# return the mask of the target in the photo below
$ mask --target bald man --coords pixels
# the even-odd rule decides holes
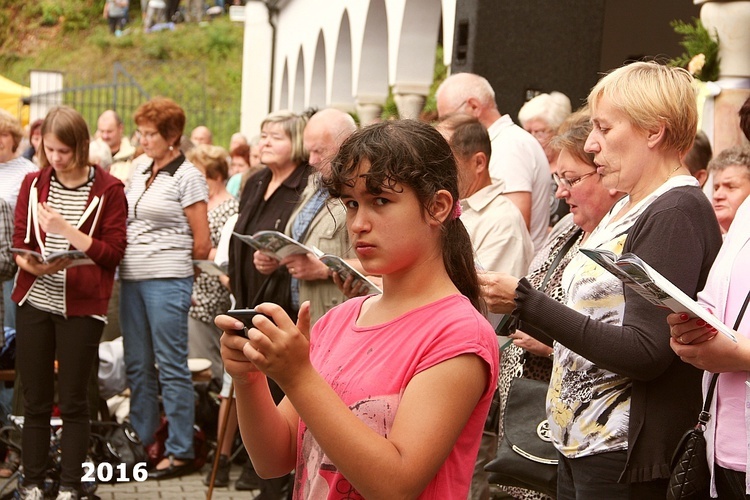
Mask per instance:
[[[487,129],[490,136],[492,153],[489,168],[491,178],[505,181],[505,196],[517,206],[523,216],[532,238],[535,249],[539,249],[546,238],[549,221],[550,203],[549,193],[550,175],[549,164],[543,149],[535,138],[513,122],[509,115],[499,113],[495,99],[495,93],[488,81],[481,76],[469,73],[457,73],[445,79],[436,92],[437,108],[439,119],[454,113],[463,113],[474,117]]]
[[[203,144],[209,145],[213,144],[212,140],[213,140],[211,131],[205,126],[201,125],[193,129],[191,133],[190,139],[193,145],[197,146]]]
[[[331,108],[320,110],[310,118],[304,130],[303,137],[304,145],[309,154],[309,162],[316,170],[324,175],[328,174],[331,160],[338,151],[339,147],[348,136],[356,130],[356,124],[350,115],[339,110]]]
[[[123,182],[128,189],[130,180],[133,173],[132,161],[135,149],[131,144],[128,138],[124,135],[124,125],[122,120],[118,114],[113,110],[106,110],[98,117],[96,136],[109,146],[112,156],[112,163],[109,168],[109,172]]]

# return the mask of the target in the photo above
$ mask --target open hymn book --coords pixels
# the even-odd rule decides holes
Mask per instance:
[[[82,265],[89,265],[94,263],[85,253],[79,250],[70,250],[50,253],[46,257],[38,252],[27,249],[19,248],[11,248],[10,251],[15,254],[23,256],[28,258],[29,256],[33,257],[40,262],[46,264],[62,258],[72,259],[73,262],[67,267],[72,267]]]
[[[310,253],[314,255],[334,272],[338,273],[343,282],[350,276],[354,277],[353,284],[361,280],[367,288],[367,293],[383,293],[380,288],[340,257],[332,254],[325,254],[315,247],[309,247],[280,232],[271,230],[257,231],[251,236],[233,232],[233,236],[264,254],[277,260],[281,260],[289,255]]]
[[[580,252],[587,256],[616,277],[648,301],[658,306],[665,307],[675,312],[686,313],[692,317],[700,318],[736,343],[737,339],[733,330],[725,325],[703,307],[695,301],[633,253],[624,253],[618,258],[612,251],[581,248]]]

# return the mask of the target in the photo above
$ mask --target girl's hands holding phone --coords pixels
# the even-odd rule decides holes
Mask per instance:
[[[253,319],[254,327],[247,330],[247,338],[235,333],[244,329],[242,322],[225,315],[218,316],[215,321],[216,325],[226,332],[221,338],[222,356],[227,372],[237,381],[247,379],[248,372],[259,371],[275,380],[283,390],[307,370],[314,370],[309,359],[309,333],[310,323],[309,302],[304,302],[300,308],[296,326],[280,306],[270,303],[259,304],[255,309],[264,315]]]

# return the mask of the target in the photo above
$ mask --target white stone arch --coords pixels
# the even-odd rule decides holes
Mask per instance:
[[[352,56],[352,36],[348,10],[345,9],[341,17],[335,49],[334,57],[331,74],[331,96],[329,102],[331,106],[347,111],[354,111],[354,96],[352,88],[353,73]]]
[[[390,85],[402,83],[409,84],[430,85],[432,81],[434,68],[434,57],[440,30],[440,23],[441,5],[440,0],[406,0],[399,28],[399,32],[394,34],[395,41],[393,45],[395,57],[390,60]]]
[[[325,108],[327,103],[326,94],[327,87],[326,82],[326,45],[322,29],[319,33],[312,62],[312,71],[308,87],[310,91],[307,103],[307,107],[315,107],[319,109]]]
[[[282,80],[281,78],[280,90],[276,108],[279,109],[288,109],[290,106],[290,94],[289,89],[290,83],[288,62],[285,58],[281,74]]]
[[[304,68],[305,64],[304,53],[301,46],[298,52],[293,90],[294,88],[290,109],[296,112],[301,112],[305,107],[305,73]]]
[[[357,77],[354,86],[354,93],[359,103],[383,105],[388,94],[388,62],[389,58],[388,29],[388,18],[384,0],[370,0],[361,37],[361,49],[357,67],[355,69]]]

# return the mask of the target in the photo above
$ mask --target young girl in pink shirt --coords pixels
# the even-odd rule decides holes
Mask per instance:
[[[497,379],[498,359],[497,341],[491,326],[484,318],[470,240],[459,218],[456,166],[449,146],[434,128],[412,120],[378,123],[354,133],[342,146],[333,163],[327,187],[346,207],[349,238],[366,272],[383,276],[383,294],[352,299],[328,312],[309,332],[309,304],[302,305],[296,326],[278,305],[266,303],[255,308],[268,317],[255,317],[246,337],[230,334],[242,329],[242,323],[228,316],[218,316],[215,323],[223,329],[222,354],[226,368],[234,380],[241,433],[257,472],[264,477],[280,476],[295,468],[294,498],[415,498],[466,499],[483,427]],[[272,377],[287,395],[277,407],[273,402],[264,376]]]

